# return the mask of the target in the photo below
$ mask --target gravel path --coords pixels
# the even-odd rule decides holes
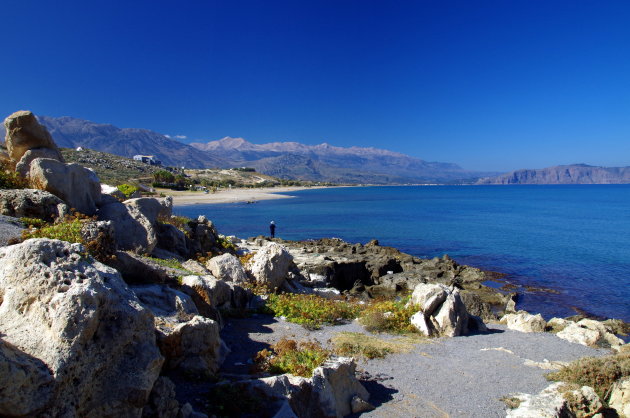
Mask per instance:
[[[500,325],[490,324],[488,333],[462,337],[437,339],[427,343],[417,344],[411,352],[390,355],[385,358],[359,362],[359,369],[364,384],[371,394],[370,400],[377,408],[373,411],[361,415],[368,417],[504,417],[506,408],[500,398],[514,392],[537,393],[550,383],[543,377],[549,370],[543,369],[547,361],[570,361],[581,357],[606,354],[606,350],[598,350],[566,342],[549,333],[524,333],[508,330]],[[365,332],[357,322],[310,332],[299,325],[262,315],[247,319],[230,319],[221,334],[223,339],[233,351],[226,360],[222,372],[231,375],[247,374],[250,366],[248,362],[254,353],[285,337],[301,340],[317,340],[324,344],[336,333],[342,331]]]
[[[9,240],[9,239],[19,237],[21,236],[21,232],[24,228],[23,224],[17,218],[1,215],[0,216],[0,246],[6,246]]]

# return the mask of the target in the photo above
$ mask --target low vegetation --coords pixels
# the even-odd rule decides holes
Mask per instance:
[[[72,243],[82,243],[83,241],[81,231],[86,220],[79,216],[68,216],[63,221],[52,224],[38,224],[41,226],[32,230],[24,230],[22,233],[22,239],[24,240],[32,238],[44,238],[55,239],[65,241]]]
[[[402,337],[387,339],[356,332],[342,332],[335,335],[331,340],[333,350],[337,355],[369,359],[382,358],[389,354],[396,353],[408,352],[413,348],[414,344],[420,342],[420,339],[416,339],[409,337]]]
[[[280,374],[289,373],[298,376],[308,377],[312,376],[313,370],[325,362],[330,355],[329,351],[325,349],[317,342],[299,342],[286,338],[271,346],[270,350],[265,349],[257,353],[254,359],[255,367],[257,372],[268,372],[272,374]]]
[[[411,324],[410,319],[420,309],[414,305],[406,306],[404,300],[398,301],[385,300],[383,301],[376,301],[369,304],[362,312],[359,320],[366,330],[373,332],[382,332],[403,334],[406,333],[418,333],[417,329]]]
[[[24,179],[18,174],[12,170],[10,170],[6,163],[0,163],[0,189],[22,189],[28,187],[28,182]]]
[[[124,183],[117,186],[118,190],[122,193],[123,193],[126,198],[130,198],[133,194],[139,191],[139,189],[137,186],[126,183]]]
[[[513,409],[517,408],[521,405],[521,400],[518,398],[512,396],[510,397],[504,397],[500,398],[500,401],[504,402],[508,408]]]
[[[350,302],[339,300],[330,300],[315,295],[295,294],[270,294],[263,311],[278,317],[285,317],[287,321],[300,324],[310,329],[317,329],[326,324],[332,325],[356,318],[360,311],[359,305]]]
[[[593,387],[602,400],[607,399],[613,384],[619,379],[630,376],[630,348],[625,348],[620,353],[613,355],[601,357],[587,357],[572,362],[558,371],[548,374],[547,379],[555,381],[561,381],[576,384],[580,386],[588,386]]]
[[[38,218],[33,218],[24,217],[20,218],[20,220],[24,225],[25,227],[30,228],[41,228],[47,225],[47,222],[43,220]]]
[[[164,267],[181,270],[187,273],[192,274],[194,273],[187,271],[182,265],[181,262],[176,259],[161,259],[152,257],[148,257],[149,259],[158,264]]]

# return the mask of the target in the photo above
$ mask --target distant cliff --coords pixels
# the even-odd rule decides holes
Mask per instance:
[[[500,176],[483,178],[478,180],[476,184],[630,184],[630,167],[605,167],[591,166],[584,164],[569,165],[557,166],[540,169],[526,169],[514,171]]]

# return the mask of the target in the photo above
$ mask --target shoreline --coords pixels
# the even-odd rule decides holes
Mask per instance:
[[[352,187],[350,186],[313,186],[309,187],[303,186],[288,186],[284,187],[244,188],[221,189],[213,193],[206,193],[199,191],[176,191],[168,189],[156,189],[156,192],[160,192],[173,197],[173,206],[189,206],[203,204],[250,203],[254,203],[265,200],[272,200],[290,198],[294,198],[295,196],[280,194],[297,191],[327,188],[338,187]]]

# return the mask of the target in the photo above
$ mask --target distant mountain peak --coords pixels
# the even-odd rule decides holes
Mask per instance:
[[[626,184],[630,183],[630,167],[600,167],[581,163],[581,164],[562,165],[539,169],[523,169],[510,172],[499,176],[483,178],[478,180],[476,184]]]

